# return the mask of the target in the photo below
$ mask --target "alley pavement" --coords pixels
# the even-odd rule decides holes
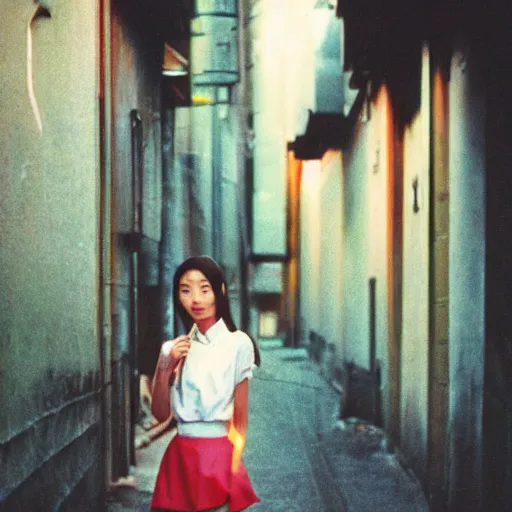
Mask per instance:
[[[255,490],[262,501],[247,509],[254,512],[428,512],[428,505],[419,484],[410,471],[401,465],[397,455],[386,450],[387,443],[381,429],[356,419],[345,421],[338,420],[340,395],[320,374],[317,367],[309,360],[304,348],[284,348],[280,340],[260,340],[262,363],[250,385],[250,409],[248,438],[244,454],[244,461]],[[175,432],[170,430],[137,452],[137,464],[133,476],[114,488],[108,497],[107,512],[132,511],[148,511],[159,462],[167,445]]]

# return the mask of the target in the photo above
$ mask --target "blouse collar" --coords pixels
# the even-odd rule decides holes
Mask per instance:
[[[221,338],[225,337],[226,334],[230,332],[222,318],[220,318],[216,323],[207,330],[205,334],[203,334],[198,330],[196,330],[195,339],[201,343],[207,345],[212,343],[216,341]]]

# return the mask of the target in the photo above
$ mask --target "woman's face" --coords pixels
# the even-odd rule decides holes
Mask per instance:
[[[189,270],[182,275],[179,282],[179,299],[182,305],[187,312],[197,324],[203,324],[213,325],[216,321],[216,309],[215,296],[211,284],[202,272],[198,270]]]

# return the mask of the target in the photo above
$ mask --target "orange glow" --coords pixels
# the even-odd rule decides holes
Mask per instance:
[[[444,102],[445,94],[444,92],[446,87],[440,70],[436,68],[433,78],[433,85],[434,93],[433,102],[434,120],[433,118],[434,126],[434,131],[437,133],[444,131],[446,124],[446,114]]]
[[[245,445],[245,439],[243,435],[238,432],[231,422],[228,434],[228,438],[233,445],[232,468],[232,472],[235,473],[237,472],[241,461],[242,455],[243,450]]]
[[[301,174],[303,165],[301,161],[295,159],[295,155],[291,150],[288,155],[288,242],[290,257],[287,272],[287,285],[288,289],[287,314],[290,324],[289,326],[293,332],[296,324],[296,319],[298,288],[299,264],[298,260],[299,248],[299,216],[300,188]]]
[[[435,191],[436,199],[440,193],[444,197],[448,192],[448,172],[443,172],[448,164],[448,93],[446,80],[440,70],[436,69],[433,78],[433,96],[432,100],[433,106],[433,152],[434,166],[436,170]],[[439,226],[436,225],[436,231]]]

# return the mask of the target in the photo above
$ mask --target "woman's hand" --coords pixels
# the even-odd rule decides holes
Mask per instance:
[[[160,365],[160,369],[164,371],[175,368],[181,359],[183,359],[187,355],[190,348],[190,339],[189,335],[182,335],[173,340],[167,341],[163,343],[161,350]]]
[[[188,335],[182,335],[173,340],[167,341],[162,344],[161,350],[152,383],[152,396],[151,409],[153,416],[161,422],[167,421],[171,413],[170,400],[170,380],[172,373],[180,362],[187,354],[190,348],[190,339]]]

